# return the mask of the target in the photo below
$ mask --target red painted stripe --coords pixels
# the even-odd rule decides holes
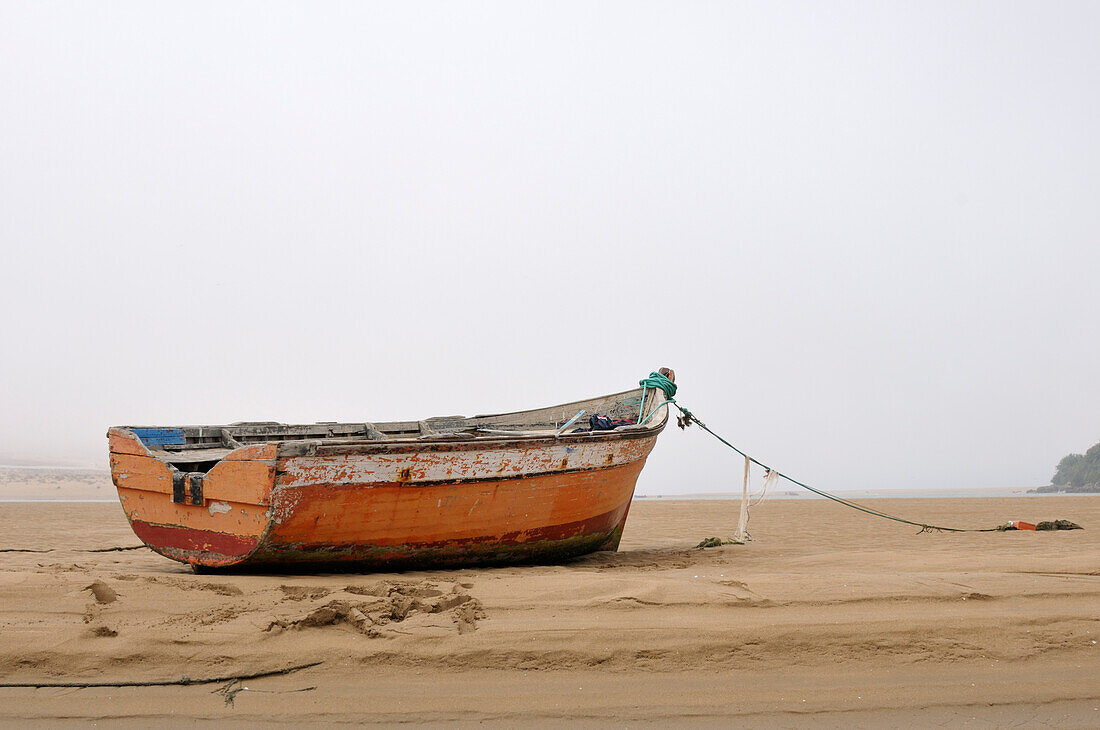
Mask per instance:
[[[136,535],[144,542],[153,548],[174,549],[218,554],[229,557],[244,556],[253,550],[258,543],[258,538],[173,526],[156,525],[133,519],[131,525]]]

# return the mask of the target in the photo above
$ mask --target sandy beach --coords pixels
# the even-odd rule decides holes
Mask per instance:
[[[0,689],[0,722],[23,726],[100,722],[137,726],[195,719],[221,723],[418,723],[458,725],[554,725],[564,721],[727,726],[731,720],[769,726],[927,725],[1096,727],[1100,720],[1100,497],[884,500],[871,503],[879,509],[941,524],[987,527],[1013,520],[1071,519],[1087,528],[1078,532],[924,533],[817,500],[769,500],[753,510],[750,543],[702,550],[692,547],[706,536],[731,534],[738,505],[727,501],[636,500],[619,553],[600,553],[563,565],[361,575],[200,575],[146,550],[90,551],[138,545],[117,503],[2,503],[0,512],[0,682],[119,682],[230,677],[318,662],[285,675],[187,686]]]

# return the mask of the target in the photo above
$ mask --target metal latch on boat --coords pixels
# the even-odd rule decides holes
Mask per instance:
[[[172,475],[173,487],[172,499],[173,503],[200,506],[204,504],[203,485],[204,473],[189,473],[174,471]]]

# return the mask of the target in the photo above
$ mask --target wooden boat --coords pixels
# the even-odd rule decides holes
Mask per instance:
[[[668,418],[662,389],[638,389],[536,410],[474,417],[438,417],[409,422],[312,424],[243,423],[221,426],[153,427],[112,427],[108,433],[113,481],[133,530],[146,545],[163,555],[201,569],[312,569],[320,566],[375,569],[557,561],[598,550],[617,550],[639,473]],[[593,413],[636,422],[609,430],[577,431]]]

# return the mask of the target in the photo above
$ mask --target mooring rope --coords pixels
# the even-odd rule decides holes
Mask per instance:
[[[677,390],[677,385],[665,376],[657,372],[652,372],[648,378],[642,379],[639,383],[642,387],[642,392],[641,401],[639,405],[639,412],[638,421],[639,425],[643,425],[659,410],[660,406],[655,407],[644,419],[642,417],[648,388],[659,389],[663,391],[666,397],[666,403],[675,403],[673,396],[674,396]]]
[[[642,423],[649,420],[661,406],[668,405],[676,407],[682,415],[676,419],[681,430],[694,423],[750,462],[787,481],[822,497],[867,514],[921,528],[921,532],[930,531],[969,532],[996,532],[999,528],[955,528],[914,521],[887,514],[864,506],[825,491],[812,487],[777,470],[756,459],[740,449],[712,430],[689,410],[681,405],[673,398],[677,389],[676,384],[660,373],[652,372],[648,378],[643,379],[639,383],[643,388],[643,404],[646,388],[659,388],[665,393],[667,400],[656,407]]]

